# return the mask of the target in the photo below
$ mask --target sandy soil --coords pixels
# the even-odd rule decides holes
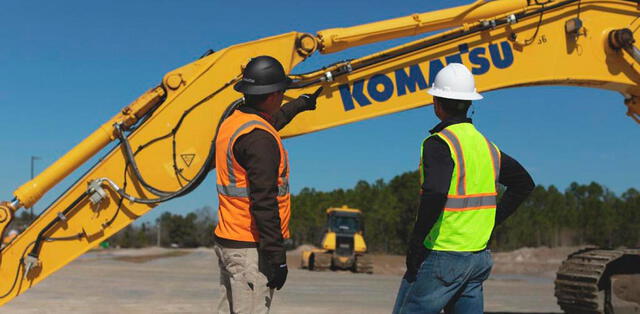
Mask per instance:
[[[214,253],[211,249],[177,250],[150,248],[141,250],[109,250],[88,253],[0,309],[1,313],[197,313],[213,311],[218,294],[217,285],[218,271]],[[271,313],[390,313],[403,269],[403,256],[374,256],[376,273],[372,275],[344,272],[313,272],[292,268],[285,288],[276,295]],[[486,304],[488,311],[529,311],[552,312],[558,310],[552,295],[552,281],[525,277],[502,277],[498,276],[487,282],[486,289],[487,299]],[[291,266],[299,264],[299,251],[289,253]]]
[[[569,254],[583,248],[581,247],[566,247],[562,248],[522,248],[514,251],[506,252],[492,252],[494,262],[494,266],[492,271],[494,274],[517,275],[526,275],[550,278],[555,278],[555,273],[562,262]],[[375,274],[394,275],[402,276],[406,269],[404,264],[405,260],[405,256],[372,254],[373,255]],[[296,249],[288,252],[287,264],[296,266],[300,265],[300,255],[303,250],[309,250],[315,247],[308,245],[303,245]]]
[[[0,313],[194,313],[213,312],[219,293],[217,289],[218,272],[215,254],[212,249],[176,250],[150,248],[139,250],[118,250],[96,251],[86,254],[27,292],[0,308]],[[273,304],[272,313],[390,313],[404,268],[404,256],[374,255],[374,275],[354,274],[348,271],[332,272],[313,272],[296,268],[299,263],[299,250],[290,252],[288,258],[291,268],[288,280],[283,290],[277,292]],[[485,309],[492,313],[556,313],[560,311],[553,295],[553,272],[563,258],[564,251],[551,251],[524,249],[513,252],[495,254],[496,270],[485,284]]]

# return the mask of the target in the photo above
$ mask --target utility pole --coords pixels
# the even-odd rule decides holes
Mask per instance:
[[[159,219],[157,225],[157,246],[160,247],[161,243],[161,219]]]
[[[37,156],[33,156],[32,154],[31,159],[31,168],[30,166],[31,171],[31,175],[30,177],[32,181],[34,177],[34,165],[36,160],[41,160],[41,158]],[[30,209],[30,220],[33,222],[34,219],[33,206]]]

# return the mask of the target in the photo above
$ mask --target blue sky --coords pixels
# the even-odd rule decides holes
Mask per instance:
[[[4,1],[0,10],[0,63],[2,67],[0,78],[0,124],[2,128],[0,163],[0,199],[11,199],[14,189],[29,179],[29,159],[32,154],[43,158],[35,163],[37,173],[53,162],[144,91],[158,83],[166,72],[192,61],[209,48],[216,50],[235,44],[294,30],[312,32],[328,28],[354,25],[469,3],[470,1],[207,1],[85,1],[71,0],[62,2],[48,1]],[[634,175],[640,150],[636,144],[640,134],[640,128],[628,117],[620,95],[608,91],[571,87],[530,87],[485,93],[485,99],[476,104],[474,120],[478,128],[529,169],[537,184],[555,185],[563,189],[572,181],[583,183],[598,181],[617,193],[639,186]],[[400,173],[416,169],[420,142],[437,122],[430,106],[286,140],[292,163],[292,188],[295,193],[305,186],[325,190],[351,187],[359,180],[389,179]],[[161,205],[141,220],[150,221],[164,211],[183,213],[204,206],[218,207],[213,175],[198,190],[183,198]],[[342,59],[360,56],[409,40],[405,39],[362,47],[332,55],[317,55],[295,70],[302,72]],[[36,212],[44,208],[73,182],[87,165],[46,195],[36,206]]]

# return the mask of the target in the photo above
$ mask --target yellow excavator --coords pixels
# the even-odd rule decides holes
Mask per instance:
[[[362,217],[362,212],[358,209],[349,208],[345,205],[340,208],[330,208],[326,210],[327,218],[326,230],[321,241],[320,249],[305,250],[301,254],[301,267],[311,270],[321,271],[331,269],[336,269],[351,270],[357,273],[373,273],[373,262],[367,254],[367,248],[364,236],[364,225]]]
[[[18,210],[32,207],[46,192],[112,142],[119,142],[49,206],[31,225],[0,251],[0,306],[14,298],[163,202],[188,194],[200,184],[212,168],[217,127],[243,100],[231,86],[240,79],[243,67],[251,57],[265,54],[277,58],[294,80],[294,87],[285,94],[290,99],[324,86],[317,110],[302,114],[280,132],[284,138],[291,137],[431,104],[433,100],[426,92],[436,73],[448,63],[463,63],[473,71],[480,92],[512,87],[539,85],[567,85],[599,88],[620,92],[631,118],[640,122],[640,51],[634,43],[640,38],[640,0],[479,0],[467,5],[350,27],[322,30],[315,34],[292,32],[235,45],[206,55],[165,75],[159,85],[143,94],[33,179],[20,186],[7,201],[0,204],[0,230],[2,234]],[[579,313],[600,313],[612,311],[611,278],[618,273],[637,273],[639,250],[598,250],[575,253],[562,265],[556,281],[556,296],[563,311]],[[296,74],[295,67],[316,53],[335,53],[355,46],[433,32],[415,41],[369,55],[328,65],[314,71]]]

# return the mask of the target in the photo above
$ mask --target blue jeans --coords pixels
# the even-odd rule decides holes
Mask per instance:
[[[474,314],[483,312],[483,283],[489,276],[493,263],[489,249],[477,252],[430,251],[418,270],[415,282],[411,283],[403,278],[397,297],[393,312],[395,314],[422,313],[420,314],[440,313],[443,308],[446,313],[454,313],[458,314],[467,313]]]

